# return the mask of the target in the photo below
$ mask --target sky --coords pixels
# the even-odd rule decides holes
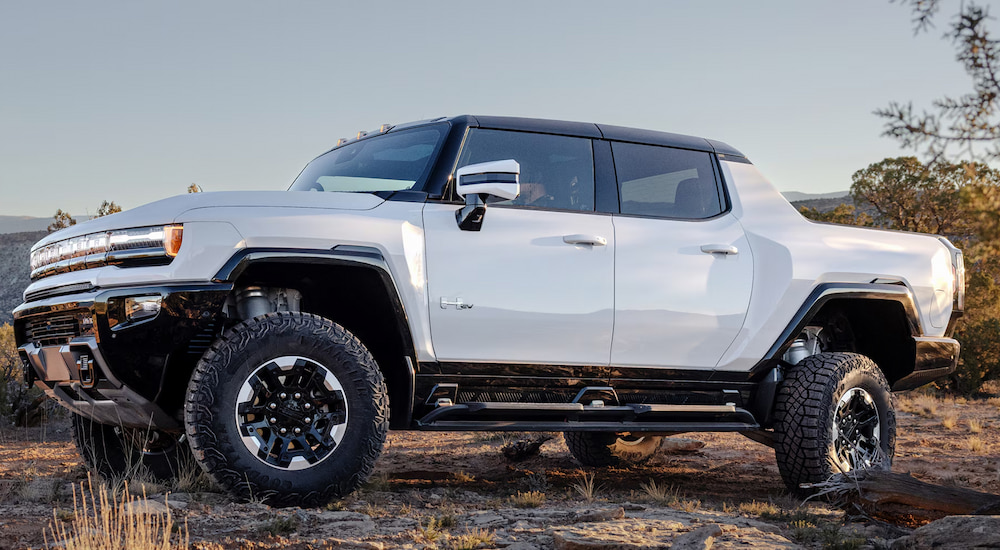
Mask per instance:
[[[935,29],[915,36],[908,7],[887,0],[767,1],[724,0],[674,1],[370,1],[136,1],[0,0],[0,215],[52,216],[56,209],[91,215],[103,200],[113,200],[126,209],[183,192],[193,182],[207,191],[285,189],[306,163],[342,138],[389,123],[463,114],[506,115],[595,122],[695,135],[724,141],[745,153],[780,190],[816,193],[848,190],[852,173],[886,157],[913,154],[881,135],[883,123],[872,112],[894,100],[927,107],[935,97],[966,92],[971,87],[943,33],[958,4],[945,1]]]

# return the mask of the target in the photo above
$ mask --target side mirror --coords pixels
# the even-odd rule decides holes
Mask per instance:
[[[469,165],[461,168],[456,173],[456,193],[465,198],[466,205],[455,213],[460,230],[479,231],[485,214],[486,199],[491,196],[507,200],[515,199],[519,194],[519,163],[511,159]]]

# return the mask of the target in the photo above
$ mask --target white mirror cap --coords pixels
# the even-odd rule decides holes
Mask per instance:
[[[461,168],[456,173],[457,185],[456,190],[459,196],[464,196],[472,194],[487,194],[509,200],[517,197],[519,193],[519,163],[511,159],[469,165]]]

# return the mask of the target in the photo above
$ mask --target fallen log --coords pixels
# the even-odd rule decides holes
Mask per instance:
[[[886,471],[868,470],[836,475],[826,482],[812,485],[818,492],[817,496],[829,499],[849,511],[858,509],[870,517],[887,521],[906,524],[923,523],[951,515],[992,515],[1000,512],[1000,496],[959,487],[935,485],[917,480],[907,473],[895,473]]]

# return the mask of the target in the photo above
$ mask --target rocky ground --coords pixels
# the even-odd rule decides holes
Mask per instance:
[[[627,468],[583,469],[573,460],[560,436],[543,444],[539,456],[512,464],[499,451],[506,442],[532,434],[393,432],[373,478],[361,491],[321,509],[275,508],[255,502],[236,503],[216,491],[194,468],[171,488],[133,479],[129,491],[149,497],[140,510],[164,520],[169,510],[178,537],[186,536],[192,548],[506,548],[511,550],[601,548],[969,548],[973,543],[1000,546],[1000,517],[952,517],[924,526],[893,526],[844,518],[844,513],[820,503],[803,503],[785,493],[770,449],[734,434],[689,434],[668,439],[661,453],[644,465]],[[53,529],[74,529],[74,506],[80,509],[80,483],[87,484],[87,474],[69,438],[68,421],[56,418],[41,428],[0,430],[0,548],[41,548],[54,540]],[[999,400],[945,400],[917,396],[898,400],[900,432],[894,469],[928,481],[1000,493],[1000,445]]]

